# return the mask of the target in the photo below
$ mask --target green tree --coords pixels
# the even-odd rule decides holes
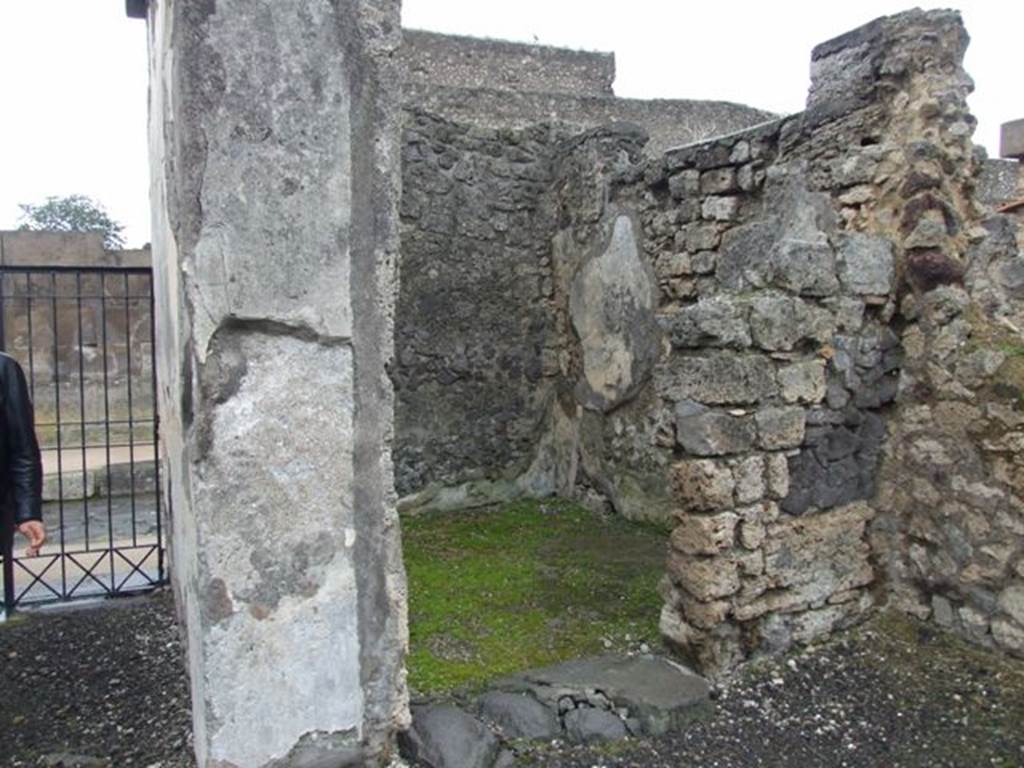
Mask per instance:
[[[83,195],[71,195],[65,197],[49,196],[43,204],[18,204],[22,211],[19,229],[35,231],[79,232],[99,232],[103,234],[105,248],[110,249],[124,248],[125,242],[122,236],[123,225],[111,218],[100,204]]]

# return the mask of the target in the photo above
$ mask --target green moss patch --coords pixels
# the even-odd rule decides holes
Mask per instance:
[[[460,689],[475,689],[498,676],[585,655],[631,649],[658,642],[657,623],[661,602],[655,587],[664,570],[666,533],[615,518],[605,519],[565,500],[519,501],[500,507],[454,513],[433,513],[403,518],[403,547],[409,583],[410,656],[408,660],[409,682],[415,694],[433,694]]]

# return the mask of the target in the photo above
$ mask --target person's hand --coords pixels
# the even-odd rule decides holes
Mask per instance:
[[[25,551],[25,556],[32,557],[38,555],[40,550],[46,539],[46,532],[44,524],[40,521],[32,521],[23,522],[18,527],[18,531],[28,540],[29,544]]]

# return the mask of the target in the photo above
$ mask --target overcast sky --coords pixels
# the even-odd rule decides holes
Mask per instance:
[[[145,23],[125,18],[121,0],[0,0],[0,229],[16,227],[20,203],[36,203],[51,195],[85,194],[101,202],[115,219],[125,223],[127,244],[138,247],[149,240],[146,111],[147,74]],[[616,93],[621,96],[725,99],[780,112],[800,111],[807,91],[810,50],[817,43],[877,17],[912,6],[889,0],[796,2],[792,0],[708,0],[633,0],[613,3],[594,0],[404,0],[403,23],[407,27],[616,52]],[[1024,4],[1018,0],[959,0],[972,41],[965,65],[978,86],[970,104],[980,123],[974,139],[996,156],[1000,123],[1024,117],[1024,88],[1020,83],[1021,34],[1024,29]]]

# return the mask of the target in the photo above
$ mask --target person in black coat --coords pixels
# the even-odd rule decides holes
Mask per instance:
[[[36,556],[47,537],[41,513],[42,470],[41,457],[35,433],[33,409],[24,374],[16,360],[0,352],[0,449],[0,488],[2,504],[2,533],[4,541],[9,541],[13,535],[12,526],[28,540],[27,556]]]

